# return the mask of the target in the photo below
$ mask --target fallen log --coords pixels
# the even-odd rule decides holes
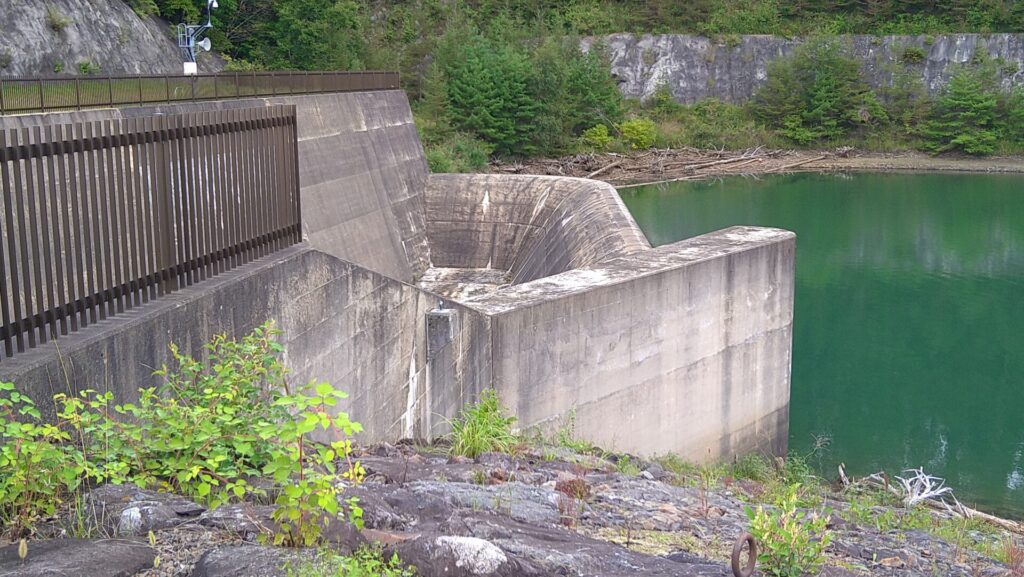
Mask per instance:
[[[609,164],[595,171],[588,174],[585,178],[591,179],[623,164],[624,160],[620,160]]]
[[[814,158],[806,159],[772,169],[766,172],[780,172],[806,164],[817,161],[827,158],[827,155],[821,155]]]

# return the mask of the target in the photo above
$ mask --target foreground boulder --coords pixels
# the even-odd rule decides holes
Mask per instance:
[[[131,577],[142,571],[153,567],[156,551],[144,543],[123,539],[86,540],[82,539],[55,539],[28,542],[28,553],[24,560],[20,559],[17,543],[4,547],[0,551],[0,577],[48,577],[63,576],[86,577]]]
[[[295,574],[295,568],[304,562],[312,559],[312,553],[307,550],[298,550],[274,547],[237,545],[217,547],[204,553],[195,566],[191,577],[287,577],[291,574]]]
[[[166,529],[196,518],[206,510],[206,508],[186,498],[170,493],[160,493],[139,488],[133,485],[115,485],[107,484],[92,490],[85,497],[89,518],[95,522],[103,535],[112,536],[135,536],[146,535],[151,531]]]

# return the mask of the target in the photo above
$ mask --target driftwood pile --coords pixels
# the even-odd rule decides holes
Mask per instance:
[[[536,174],[594,178],[601,179],[621,187],[634,186],[669,181],[696,180],[729,175],[752,175],[793,171],[829,157],[829,153],[757,148],[738,151],[699,150],[691,148],[671,149],[655,149],[647,151],[622,154],[616,153],[585,153],[554,159],[534,159],[512,162],[494,161],[490,167],[490,172],[510,174]]]

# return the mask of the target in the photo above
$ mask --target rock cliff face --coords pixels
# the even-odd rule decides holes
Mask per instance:
[[[11,76],[51,75],[55,73],[80,74],[80,67],[89,64],[99,67],[97,74],[182,74],[181,58],[171,28],[166,22],[153,18],[140,18],[123,0],[0,0],[0,75]],[[200,70],[206,72],[219,70],[222,66],[219,61],[205,54],[200,63]]]
[[[716,39],[692,35],[650,35],[616,34],[582,41],[585,50],[601,42],[609,52],[613,71],[626,97],[647,98],[661,85],[667,86],[677,102],[692,103],[708,97],[728,102],[741,102],[749,98],[765,79],[769,62],[793,52],[805,40],[770,36],[738,36]],[[894,69],[905,68],[919,73],[928,91],[933,94],[943,87],[958,67],[969,60],[982,48],[1000,63],[1002,84],[1007,87],[1024,84],[1024,34],[957,34],[933,36],[873,36],[859,35],[846,37],[854,55],[862,64],[870,83],[876,88],[891,82]]]

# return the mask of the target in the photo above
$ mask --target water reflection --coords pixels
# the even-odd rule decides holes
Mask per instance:
[[[985,508],[1024,516],[1024,462],[1021,458],[1024,423],[1024,177],[1000,175],[866,174],[845,177],[801,175],[754,180],[732,179],[711,183],[677,183],[624,192],[624,200],[654,244],[662,244],[736,224],[775,226],[798,232],[797,290],[791,416],[792,447],[807,451],[817,435],[831,435],[833,445],[820,464],[832,471],[840,459],[858,473],[923,466],[935,474],[946,476],[962,497]]]

